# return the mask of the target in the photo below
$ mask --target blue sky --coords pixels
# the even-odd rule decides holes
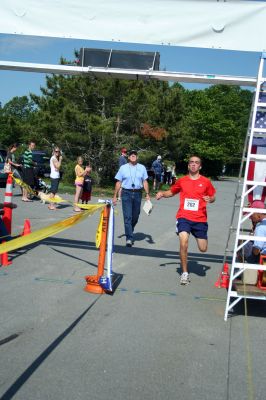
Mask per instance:
[[[117,43],[68,39],[46,38],[15,35],[8,35],[0,34],[0,60],[5,61],[14,61],[40,63],[57,64],[61,56],[70,60],[74,60],[74,49],[79,49],[82,47],[147,51],[160,51],[160,69],[164,69],[169,71],[232,75],[253,76],[257,75],[260,53],[252,52],[243,52],[192,48],[184,47]],[[30,92],[40,94],[40,86],[45,86],[45,74],[24,72],[4,71],[0,70],[0,101],[3,105],[15,96],[28,95]],[[204,86],[200,84],[186,84],[186,88],[203,88]]]

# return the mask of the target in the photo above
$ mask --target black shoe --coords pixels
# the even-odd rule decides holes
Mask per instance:
[[[126,243],[126,247],[132,247],[132,241],[131,240],[127,240]]]

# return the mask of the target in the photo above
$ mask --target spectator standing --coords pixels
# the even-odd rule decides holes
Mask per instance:
[[[171,168],[171,184],[174,184],[176,181],[176,166],[174,163]]]
[[[159,155],[158,155],[156,160],[152,162],[152,169],[154,174],[153,189],[154,190],[158,190],[161,188],[163,176],[163,172],[162,157]]]
[[[18,147],[17,143],[13,143],[15,144],[10,145],[7,151],[6,162],[8,162],[11,166],[11,170],[14,176],[20,179],[22,179],[22,178],[18,170],[19,169],[21,169],[22,165],[16,162],[15,153]]]
[[[85,203],[87,204],[91,199],[92,185],[92,179],[90,174],[91,174],[92,169],[90,165],[87,165],[87,171],[85,177],[84,175],[83,189],[81,197],[82,204]]]
[[[159,191],[156,196],[157,200],[174,196],[175,194],[180,193],[180,206],[176,216],[176,232],[179,237],[180,245],[180,256],[182,272],[180,279],[180,285],[186,285],[190,283],[190,277],[188,273],[187,259],[188,253],[188,245],[190,233],[196,238],[198,247],[201,252],[206,252],[208,244],[207,237],[208,226],[207,219],[207,212],[206,207],[208,203],[213,203],[215,200],[215,195],[216,191],[209,179],[201,175],[200,174],[201,164],[201,159],[195,155],[189,158],[188,167],[188,175],[178,179],[170,189],[166,191]]]
[[[122,165],[127,164],[127,150],[124,146],[121,150],[121,155],[119,157],[118,163],[118,167],[119,169]]]
[[[55,147],[54,147],[52,156],[50,159],[50,175],[51,181],[50,198],[52,198],[53,199],[58,191],[59,184],[60,180],[60,170],[62,162],[62,155],[60,150],[58,146],[57,146]],[[51,211],[56,209],[56,207],[54,203],[50,203],[48,207]]]
[[[145,191],[147,200],[150,199],[149,193],[148,176],[145,166],[137,162],[138,154],[136,150],[130,150],[128,158],[128,163],[121,166],[115,177],[116,181],[113,199],[113,203],[117,204],[117,198],[120,188],[122,188],[122,206],[126,241],[126,247],[132,247],[133,241],[133,232],[139,218],[141,206],[142,194],[143,188]]]
[[[170,164],[168,164],[166,168],[166,184],[171,185],[172,181],[172,168]]]
[[[77,212],[81,212],[82,210],[75,204],[78,204],[80,199],[82,195],[84,179],[84,177],[87,173],[89,169],[87,166],[84,170],[83,163],[83,159],[80,155],[77,159],[77,164],[75,167],[75,176],[76,174],[75,180],[75,184],[76,190],[74,200],[74,207],[73,211]]]
[[[34,141],[30,141],[28,147],[28,148],[23,154],[23,180],[28,186],[33,187],[34,187],[34,165],[36,164],[33,160],[33,155],[32,151],[34,150],[36,145]],[[23,187],[22,194],[22,201],[27,202],[32,202],[32,200],[28,197],[29,195],[28,190],[24,188]]]

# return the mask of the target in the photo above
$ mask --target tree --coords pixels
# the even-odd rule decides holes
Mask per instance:
[[[183,132],[181,144],[184,155],[197,154],[201,156],[206,162],[208,173],[214,176],[218,175],[223,165],[241,157],[245,137],[248,124],[249,110],[251,105],[252,93],[248,91],[244,91],[237,87],[219,85],[200,91],[192,91],[186,93],[186,112],[184,117]]]
[[[218,175],[222,165],[239,159],[241,155],[248,122],[252,93],[237,87],[218,85],[202,90],[185,90],[179,83],[171,84],[159,81],[100,79],[90,75],[80,76],[48,75],[46,79],[46,85],[42,88],[40,97],[32,94],[30,99],[25,96],[13,99],[0,109],[0,139],[4,145],[17,141],[24,142],[30,139],[36,139],[38,147],[50,150],[53,144],[62,146],[65,156],[65,162],[73,162],[80,154],[91,164],[98,181],[103,183],[112,181],[116,171],[119,151],[122,146],[139,149],[140,161],[148,166],[156,155],[160,154],[165,159],[176,162],[183,161],[192,153],[198,153],[204,160],[207,175]],[[62,58],[61,63],[71,63]]]
[[[7,103],[0,110],[0,141],[3,145],[7,146],[15,142],[21,142],[25,141],[29,137],[35,134],[33,127],[33,121],[35,113],[35,107],[33,102],[26,95],[21,97],[15,97]]]

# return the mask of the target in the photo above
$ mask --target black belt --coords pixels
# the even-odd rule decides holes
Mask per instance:
[[[142,192],[143,189],[142,188],[140,189],[130,189],[122,188],[123,191],[138,192]]]

